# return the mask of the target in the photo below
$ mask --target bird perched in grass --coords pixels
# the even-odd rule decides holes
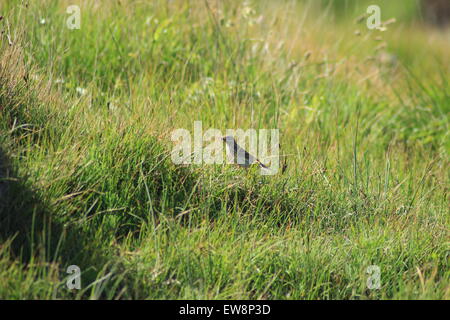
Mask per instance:
[[[221,138],[226,144],[226,146],[229,152],[233,157],[233,162],[243,168],[248,168],[254,164],[257,164],[261,168],[268,170],[270,169],[263,164],[260,160],[255,157],[247,152],[247,151],[237,144],[236,140],[231,136],[226,136]]]

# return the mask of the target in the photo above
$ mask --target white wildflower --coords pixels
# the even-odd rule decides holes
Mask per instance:
[[[79,87],[78,88],[77,86],[76,91],[80,96],[82,96],[86,94],[87,94],[87,89]]]

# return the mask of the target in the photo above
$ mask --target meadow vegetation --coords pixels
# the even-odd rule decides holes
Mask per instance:
[[[384,31],[367,29],[364,15],[369,1],[179,1],[65,1],[6,1],[0,2],[0,200],[0,298],[17,299],[449,299],[449,197],[450,30],[427,25],[421,18],[416,1],[371,1],[380,4],[383,22],[395,17]],[[197,119],[206,128],[280,129],[281,152],[288,171],[267,177],[227,165],[174,165],[170,159],[172,130],[183,127],[191,131]],[[78,265],[83,273],[81,290],[67,289],[67,266]],[[66,7],[75,4],[81,7],[81,29],[68,30]],[[381,286],[377,291],[368,289],[368,266],[380,266]]]

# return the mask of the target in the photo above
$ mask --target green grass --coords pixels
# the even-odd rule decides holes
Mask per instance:
[[[329,4],[319,9],[314,1],[245,2],[224,1],[218,9],[215,2],[192,1],[104,2],[31,1],[28,8],[12,0],[0,3],[1,22],[0,67],[0,298],[9,299],[101,299],[449,299],[449,123],[450,103],[448,30],[438,30],[424,24],[412,1],[406,8],[380,3],[397,21],[384,32],[366,30],[357,20],[365,8],[344,9],[332,3],[347,16],[336,20]],[[288,165],[286,173],[267,177],[224,165],[177,166],[170,160],[170,132],[178,127],[193,130],[193,122],[201,119],[204,128],[279,128],[282,150]],[[69,30],[65,25],[67,5],[81,5],[81,30]],[[82,270],[82,290],[68,290],[66,268],[77,264]],[[381,289],[368,290],[366,269],[373,264],[381,268]]]

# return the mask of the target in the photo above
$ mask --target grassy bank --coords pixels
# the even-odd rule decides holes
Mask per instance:
[[[344,19],[330,4],[319,7],[315,1],[287,1],[223,2],[183,1],[136,1],[104,2],[47,0],[20,5],[14,0],[0,3],[1,22],[0,69],[0,298],[248,299],[366,299],[449,298],[449,135],[450,87],[448,80],[450,53],[449,31],[424,24],[413,5],[403,7],[381,4],[383,20],[398,18],[385,32],[368,30],[358,18],[366,11],[353,8]],[[287,164],[287,172],[267,177],[225,165],[178,166],[172,163],[170,133],[177,128],[192,130],[195,120],[201,120],[204,128],[279,128],[283,157]],[[67,289],[67,266],[78,265],[83,273],[81,290]],[[81,29],[68,30],[66,8],[74,3],[81,7]],[[376,290],[368,289],[368,266],[379,266],[382,286]]]

